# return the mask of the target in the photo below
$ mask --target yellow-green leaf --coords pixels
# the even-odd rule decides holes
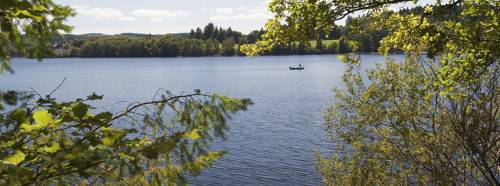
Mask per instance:
[[[51,145],[53,146],[46,146],[44,149],[45,152],[50,153],[54,153],[60,150],[61,149],[59,144],[58,143],[54,143],[54,144]]]
[[[46,110],[39,110],[41,111],[36,111],[33,115],[34,121],[35,119],[35,124],[33,125],[26,123],[21,124],[20,128],[21,128],[23,132],[30,132],[34,130],[37,130],[42,129],[48,126],[52,121],[52,115]]]
[[[102,140],[103,145],[110,147],[116,144],[117,141],[125,136],[127,134],[123,131],[118,129],[104,128],[102,129],[105,134],[103,139]]]
[[[184,136],[188,138],[193,140],[197,140],[197,139],[201,138],[201,137],[198,130],[196,129],[195,129],[190,132],[185,134]]]
[[[35,121],[36,125],[41,125],[45,126],[49,124],[52,120],[52,115],[46,110],[42,110],[35,112],[33,115],[33,117]]]
[[[123,158],[126,158],[132,161],[134,161],[136,158],[133,156],[123,153],[119,153],[119,156]]]
[[[109,147],[114,145],[117,139],[116,137],[112,136],[107,136],[105,137],[104,137],[102,141],[104,143],[102,144]]]
[[[36,125],[31,125],[27,123],[22,123],[20,127],[22,132],[30,132],[38,128],[37,127]]]
[[[25,160],[25,156],[26,156],[22,151],[18,150],[17,149],[16,153],[11,156],[7,157],[4,161],[5,161],[14,165],[18,165],[19,164],[23,161]]]
[[[32,7],[33,10],[38,11],[44,11],[48,9],[44,6],[39,4],[33,4]]]
[[[31,18],[35,20],[36,22],[40,22],[42,20],[42,16],[34,15],[30,12],[26,10],[18,10],[14,15],[18,17]]]

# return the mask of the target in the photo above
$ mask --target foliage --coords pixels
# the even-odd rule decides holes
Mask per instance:
[[[13,72],[9,64],[9,54],[14,54],[25,56],[30,56],[36,58],[52,54],[52,49],[49,42],[50,38],[59,35],[59,32],[69,32],[72,28],[62,23],[67,17],[73,15],[73,11],[68,7],[58,5],[49,0],[2,0],[0,3],[0,63],[0,73],[6,70]]]
[[[3,118],[0,139],[1,158],[0,167],[1,185],[47,184],[51,183],[68,184],[88,182],[96,184],[125,183],[174,184],[185,183],[185,175],[199,175],[204,168],[208,167],[223,155],[222,151],[210,152],[207,148],[214,139],[223,138],[227,127],[227,120],[230,115],[247,108],[251,101],[244,99],[240,100],[218,95],[208,95],[197,92],[189,95],[174,96],[169,94],[160,97],[150,102],[133,104],[123,112],[116,114],[108,112],[96,112],[89,103],[103,98],[95,93],[87,98],[68,102],[58,102],[49,96],[38,100],[35,105],[29,106],[24,105],[10,112],[2,113]]]
[[[227,38],[229,39],[225,39],[222,44],[222,55],[225,56],[234,56],[235,54],[235,42],[233,38]]]
[[[498,111],[500,107],[499,77],[500,73],[498,64],[490,67],[477,79],[466,84],[461,84],[464,96],[458,99],[439,95],[443,89],[431,86],[440,80],[432,72],[441,66],[434,60],[414,60],[420,55],[411,55],[402,63],[389,61],[368,72],[368,78],[364,81],[358,65],[350,64],[344,78],[345,90],[336,89],[336,102],[328,109],[326,117],[328,129],[337,145],[334,149],[335,154],[330,158],[318,157],[317,165],[327,185],[397,185],[402,183],[423,185],[427,184],[446,185],[464,184],[473,185],[498,184],[500,159],[498,159],[500,132]],[[432,67],[422,69],[421,62]]]
[[[404,52],[407,56],[403,62],[395,62],[388,58],[384,64],[369,72],[368,82],[364,81],[358,69],[359,59],[354,53],[340,56],[349,66],[344,78],[346,89],[336,91],[337,102],[327,112],[327,123],[333,139],[338,146],[332,158],[318,157],[318,167],[327,185],[374,185],[425,184],[447,185],[464,184],[481,185],[485,184],[499,185],[500,172],[499,145],[500,128],[498,112],[498,80],[500,25],[500,2],[496,0],[464,0],[436,1],[435,4],[395,13],[387,10],[388,6],[404,2],[417,3],[421,1],[393,0],[360,1],[346,0],[273,0],[269,8],[276,16],[266,24],[267,31],[258,43],[241,47],[243,51],[250,55],[262,54],[276,46],[298,41],[304,41],[313,36],[318,36],[335,28],[334,22],[343,19],[356,12],[366,13],[359,18],[346,20],[347,27],[338,44],[339,52],[351,52],[344,50],[348,44],[353,52],[368,51],[377,48],[380,53],[387,55],[393,52]],[[382,39],[380,43],[374,42],[378,38]]]
[[[219,50],[219,42],[212,40],[205,41],[201,40],[175,37],[170,36],[156,37],[147,37],[143,38],[133,37],[119,36],[117,37],[111,37],[101,38],[84,42],[82,46],[80,47],[78,56],[83,57],[166,57],[189,56],[202,56],[212,54]]]
[[[349,43],[345,37],[341,37],[339,40],[338,45],[338,52],[342,54],[353,52],[351,50],[351,47]]]

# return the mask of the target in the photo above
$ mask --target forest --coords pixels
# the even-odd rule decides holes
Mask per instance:
[[[193,29],[188,33],[168,34],[163,35],[137,34],[126,33],[117,35],[89,34],[81,35],[65,35],[61,38],[54,38],[52,42],[55,49],[55,54],[51,57],[81,57],[85,58],[98,57],[112,58],[115,57],[189,57],[212,56],[244,56],[245,54],[240,51],[240,46],[247,44],[254,44],[267,32],[263,29],[255,30],[246,35],[238,31],[234,31],[231,27],[227,28],[217,27],[213,23],[209,23],[203,29],[199,28]],[[387,31],[369,31],[365,34],[354,38],[348,38],[349,27],[360,18],[349,17],[346,22],[345,26],[340,25],[335,27],[327,34],[321,34],[318,36],[311,36],[308,41],[298,41],[274,47],[262,55],[299,55],[322,54],[340,54],[352,52],[351,40],[358,40],[361,44],[361,51],[367,53],[377,52],[380,40],[387,35]]]

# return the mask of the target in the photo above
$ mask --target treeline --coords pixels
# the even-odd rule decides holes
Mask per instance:
[[[234,31],[230,28],[225,29],[209,23],[203,30],[198,28],[187,34],[173,34],[159,35],[137,34],[123,34],[111,36],[91,34],[79,36],[69,35],[64,42],[61,40],[55,40],[54,45],[56,49],[57,57],[177,57],[181,56],[186,57],[213,56],[229,56],[242,55],[239,51],[239,46],[247,43],[246,37],[253,38],[252,34],[244,35],[240,32]],[[258,39],[251,39],[256,41]]]
[[[225,28],[215,26],[213,23],[209,23],[209,24],[205,26],[203,30],[200,28],[192,29],[189,34],[189,38],[199,39],[204,40],[208,40],[212,39],[221,42],[228,39],[233,39],[238,44],[243,37],[242,33],[237,31],[233,31],[231,27],[224,29]]]
[[[222,43],[214,39],[203,40],[184,37],[177,37],[167,36],[148,37],[144,38],[119,36],[100,38],[83,42],[79,47],[72,47],[59,51],[58,57],[83,57],[87,58],[94,57],[184,57],[217,56],[239,56],[243,55],[239,50],[240,44],[236,43],[233,38],[225,39]],[[347,53],[352,51],[349,43],[343,36],[340,40],[321,40],[306,42],[300,42],[292,43],[287,46],[277,46],[264,55],[297,55],[320,54],[328,54]]]
[[[238,48],[242,45],[254,43],[261,39],[262,35],[265,34],[265,30],[255,30],[246,35],[228,28],[217,27],[210,23],[202,29],[200,28],[193,30],[188,34],[179,34],[173,35],[123,34],[110,36],[95,34],[90,34],[79,36],[73,35],[69,35],[63,40],[59,39],[54,41],[54,45],[57,57],[82,57],[86,58],[97,57],[188,57],[215,56],[239,56],[243,55]],[[344,32],[337,27],[331,34],[333,39],[326,35],[323,39],[312,40],[309,42],[300,42],[292,43],[286,46],[277,46],[264,55],[293,55],[326,54],[345,53],[351,51],[349,43],[346,38],[340,36]]]
[[[253,31],[246,35],[232,29],[231,27],[227,28],[217,27],[212,22],[201,28],[192,29],[189,33],[170,34],[162,35],[138,34],[123,34],[111,36],[96,34],[89,34],[81,36],[70,35],[64,40],[54,40],[54,48],[56,48],[56,56],[61,57],[177,57],[181,56],[186,57],[211,56],[230,56],[243,55],[239,49],[242,44],[252,44],[260,40],[266,31],[262,29]],[[310,42],[297,42],[291,43],[285,46],[277,46],[273,48],[264,55],[290,55],[329,54],[348,53],[353,51],[353,43],[356,42],[357,52],[369,53],[376,52],[380,45],[380,40],[390,33],[386,30],[371,30],[367,27],[360,30],[353,30],[352,28],[367,20],[369,15],[354,17],[348,17],[345,25],[336,26],[330,31],[326,33],[320,33],[316,36],[311,36]],[[424,11],[420,6],[412,9],[404,9],[397,12],[403,14],[414,13],[420,13]],[[396,12],[388,12],[388,16]]]
[[[72,48],[66,55],[70,57],[167,57],[190,56],[196,57],[201,56],[215,56],[219,55],[226,56],[231,56],[236,54],[237,50],[234,39],[227,39],[222,42],[212,39],[204,40],[166,35],[166,36],[133,37],[122,36],[106,37],[84,42],[79,48]]]

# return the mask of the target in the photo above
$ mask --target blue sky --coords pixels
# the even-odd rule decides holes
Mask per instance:
[[[216,26],[231,27],[236,30],[246,33],[256,29],[260,29],[272,15],[267,11],[267,5],[270,0],[76,0],[55,0],[56,2],[73,7],[77,12],[77,16],[73,17],[68,20],[68,24],[75,26],[73,33],[77,34],[88,33],[103,33],[107,34],[128,33],[145,33],[158,34],[187,32],[192,28],[201,27],[212,21]],[[429,2],[433,0],[423,0],[423,2]],[[405,6],[408,5],[399,5],[394,8]]]

